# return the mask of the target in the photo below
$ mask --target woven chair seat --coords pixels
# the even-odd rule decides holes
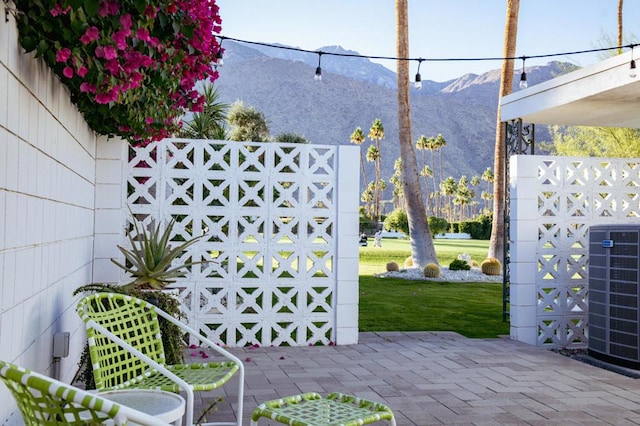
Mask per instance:
[[[279,423],[294,426],[357,426],[369,424],[384,420],[388,420],[392,426],[396,424],[393,412],[386,405],[338,392],[330,394],[325,398],[316,393],[307,393],[270,401],[261,404],[253,411],[251,426],[257,426],[261,417],[268,418]]]
[[[212,363],[188,364],[177,364],[164,366],[171,372],[191,385],[194,391],[208,391],[216,389],[225,384],[238,370],[238,365],[232,362],[210,362]],[[134,382],[136,388],[151,389],[158,389],[177,393],[181,388],[169,378],[157,372],[151,372],[148,376],[144,375],[132,380],[130,383],[114,386],[112,389],[127,388]]]

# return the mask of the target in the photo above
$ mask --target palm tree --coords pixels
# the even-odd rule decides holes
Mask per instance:
[[[424,178],[425,187],[427,190],[427,194],[428,196],[428,177],[432,175],[431,169],[426,165],[426,150],[430,148],[427,147],[428,143],[428,139],[423,135],[421,135],[416,142],[416,149],[422,152],[422,169],[419,174]],[[430,198],[427,196],[427,201],[425,204],[425,210],[427,211],[429,210]]]
[[[354,131],[350,136],[350,142],[360,147],[364,142],[366,138],[363,131],[362,131],[361,127],[357,127]],[[361,170],[363,181],[366,186],[367,182],[368,184],[365,170],[364,157],[362,152],[360,148],[360,160]]]
[[[443,180],[443,160],[442,149],[447,145],[446,141],[442,135],[438,134],[433,141],[433,150],[438,150],[439,154],[439,184],[441,187]]]
[[[450,176],[442,182],[441,187],[441,192],[445,200],[446,205],[445,209],[447,212],[448,220],[449,224],[450,222],[451,232],[453,232],[453,208],[452,197],[456,194],[458,185],[454,178]]]
[[[505,129],[501,121],[501,112],[500,103],[498,103],[496,126],[496,135],[494,153],[494,192],[492,229],[488,256],[500,259],[504,258],[504,239],[505,169]],[[519,0],[507,0],[506,20],[504,37],[503,62],[501,72],[501,83],[499,95],[499,99],[511,93],[513,84],[514,60],[505,58],[513,58],[516,50],[517,27],[519,7]]]
[[[389,180],[394,186],[393,193],[393,204],[394,210],[404,207],[404,194],[402,186],[402,161],[399,157],[394,163],[394,173]]]
[[[476,175],[475,175],[471,178],[470,183],[470,185],[475,188],[476,187],[480,184],[480,177]],[[476,201],[475,203],[471,203],[471,207],[473,207],[471,214],[472,216],[475,215],[475,207],[478,203]],[[473,194],[472,198],[475,198],[476,192],[477,191],[473,190]]]
[[[195,139],[206,139],[223,140],[227,139],[227,132],[226,128],[227,112],[229,105],[219,101],[219,89],[214,87],[212,83],[206,83],[203,87],[203,94],[205,98],[205,104],[202,112],[193,114],[192,119],[184,123],[184,127],[179,136]]]
[[[433,169],[425,164],[420,172],[420,176],[424,177],[425,184],[425,188],[429,189],[428,188],[428,178],[433,178]],[[429,195],[431,195],[427,189],[426,194],[427,201],[425,205],[425,210],[427,215],[434,215],[433,211],[434,211],[433,205],[434,199]]]
[[[493,198],[493,193],[491,187],[494,181],[494,174],[491,168],[487,166],[487,168],[483,173],[481,177],[483,181],[487,182],[487,191],[482,193],[483,194],[482,198],[485,202],[484,209],[488,211],[489,209],[488,201]]]
[[[438,213],[438,205],[440,200],[439,195],[438,186],[436,185],[435,172],[435,164],[434,153],[438,148],[434,137],[429,137],[427,140],[427,147],[431,154],[431,168],[433,172],[431,177],[432,179],[433,193],[433,197],[432,210],[433,210],[432,214],[437,217]]]
[[[369,131],[368,137],[375,142],[375,146],[370,146],[367,155],[367,160],[374,162],[375,168],[375,186],[373,211],[374,219],[380,222],[380,209],[382,190],[383,185],[381,175],[380,140],[385,138],[384,128],[380,119],[375,119]]]
[[[402,179],[407,210],[407,216],[409,224],[411,249],[413,264],[422,267],[429,263],[438,263],[431,233],[427,222],[427,218],[423,208],[422,194],[416,156],[412,141],[411,126],[411,112],[409,98],[409,62],[405,60],[397,60],[398,110],[398,120],[400,153],[402,161]],[[408,0],[396,0],[396,57],[409,58],[408,35]]]

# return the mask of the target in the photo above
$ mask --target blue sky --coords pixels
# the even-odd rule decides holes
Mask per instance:
[[[285,44],[308,50],[315,50],[323,46],[336,45],[370,56],[395,56],[395,0],[217,0],[222,18],[223,35],[243,40]],[[501,57],[507,0],[409,0],[409,35],[410,57],[435,58],[472,58]],[[516,56],[532,56],[586,50],[603,47],[603,33],[615,40],[617,32],[617,0],[521,0],[519,16]],[[469,72],[478,73],[500,68],[500,61],[423,62],[420,69],[423,80],[447,81]],[[625,0],[624,5],[624,33],[640,39],[640,0]],[[527,60],[527,66],[555,60],[571,62],[580,66],[586,66],[601,60],[594,54],[581,54]],[[377,61],[395,71],[395,61]],[[410,74],[416,73],[417,62],[412,62]],[[521,61],[517,61],[516,68],[521,67]]]

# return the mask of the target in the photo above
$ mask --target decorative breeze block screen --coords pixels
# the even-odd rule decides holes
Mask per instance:
[[[174,285],[179,291],[186,322],[215,341],[228,346],[330,344],[334,339],[335,304],[336,216],[336,147],[318,145],[179,140],[173,139],[130,150],[127,174],[127,203],[135,215],[147,223],[160,220],[167,224],[172,217],[176,220],[172,241],[179,242],[200,235],[206,235],[183,255],[182,259],[202,263],[191,266],[189,275]]]
[[[511,192],[511,214],[512,270],[535,271],[535,278],[518,272],[512,273],[511,288],[512,335],[514,329],[535,326],[536,340],[538,346],[581,348],[587,345],[589,227],[598,224],[638,223],[640,216],[640,159],[583,158],[540,156],[513,156],[512,161]],[[523,300],[523,295],[532,295],[533,291],[526,292],[531,277],[535,279],[535,310],[526,311],[530,303]],[[534,263],[532,268],[526,269],[527,263]]]

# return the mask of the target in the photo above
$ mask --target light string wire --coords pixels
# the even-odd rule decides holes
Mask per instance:
[[[510,57],[489,57],[427,58],[421,57],[417,58],[409,57],[409,58],[386,56],[365,55],[352,53],[346,53],[328,52],[320,50],[310,50],[289,46],[244,40],[226,36],[216,35],[220,40],[231,40],[236,42],[301,52],[313,54],[329,55],[334,56],[386,60],[407,61],[428,62],[476,61],[483,61],[522,60],[563,56],[600,52],[627,48],[632,49],[640,45],[639,43],[612,47],[590,49],[566,52],[553,53],[536,55],[526,55]]]

